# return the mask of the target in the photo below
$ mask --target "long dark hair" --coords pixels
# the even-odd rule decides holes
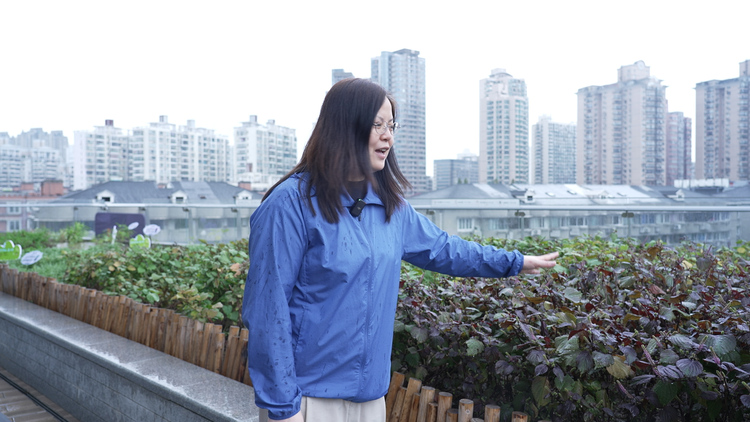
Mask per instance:
[[[343,209],[340,196],[346,188],[346,184],[352,174],[363,175],[369,181],[384,204],[387,222],[397,208],[404,203],[403,190],[412,187],[399,168],[393,149],[389,152],[383,170],[373,172],[369,152],[369,138],[375,118],[386,98],[391,103],[394,121],[396,121],[396,102],[381,86],[366,79],[350,78],[338,82],[329,90],[322,104],[319,117],[298,164],[268,191],[263,198],[265,200],[276,187],[295,173],[308,173],[308,181],[305,194],[310,208],[315,213],[312,202],[312,191],[314,187],[320,210],[327,221],[336,224]]]

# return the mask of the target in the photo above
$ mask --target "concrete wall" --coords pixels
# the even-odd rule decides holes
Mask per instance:
[[[0,292],[0,365],[62,407],[82,421],[155,421],[159,422],[172,421],[258,421],[258,409],[255,405],[253,388],[97,328]]]

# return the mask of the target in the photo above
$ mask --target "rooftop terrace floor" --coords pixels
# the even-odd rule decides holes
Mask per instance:
[[[2,368],[0,361],[0,422],[80,422],[61,407],[50,400],[37,391]]]

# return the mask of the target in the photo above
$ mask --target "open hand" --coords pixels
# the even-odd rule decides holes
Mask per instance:
[[[559,256],[559,251],[539,256],[524,256],[524,263],[521,272],[523,274],[539,274],[541,268],[550,268],[555,267],[556,263],[555,259]]]

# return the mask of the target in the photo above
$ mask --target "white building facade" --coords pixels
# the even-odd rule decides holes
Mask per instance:
[[[576,175],[576,124],[553,123],[550,116],[541,116],[538,121],[533,127],[532,134],[533,157],[532,164],[532,178],[534,184],[554,184],[575,183]]]
[[[732,79],[719,81],[715,80],[698,83],[696,87],[696,148],[695,177],[701,179],[727,178],[731,180],[750,180],[750,59],[740,63],[740,77]]]
[[[253,190],[264,190],[269,188],[297,164],[297,141],[295,129],[276,125],[275,120],[270,120],[264,125],[258,123],[257,116],[251,115],[247,122],[243,122],[241,127],[234,127],[234,146],[232,183],[246,182],[251,184]]]
[[[393,52],[382,52],[380,56],[371,59],[371,79],[387,90],[395,99],[397,103],[397,120],[402,127],[396,133],[395,150],[400,169],[413,186],[413,191],[409,194],[427,192],[431,190],[430,182],[426,174],[426,95],[425,72],[425,59],[419,56],[419,51],[403,49]]]
[[[529,104],[525,80],[513,77],[503,69],[493,69],[489,78],[480,80],[480,132],[479,183],[527,183],[529,179]]]
[[[130,177],[125,180],[136,181],[152,180],[162,184],[172,181],[229,181],[231,175],[230,164],[230,151],[228,137],[216,134],[214,130],[196,127],[194,120],[188,120],[186,125],[180,126],[169,123],[167,116],[160,116],[159,121],[151,123],[146,127],[137,127],[133,129],[128,152]]]
[[[602,86],[592,86],[580,89],[577,94],[578,104],[576,179],[578,184],[624,184],[662,186],[666,184],[666,146],[667,112],[666,87],[662,85],[660,80],[650,76],[650,69],[641,60],[632,65],[622,66],[618,71],[618,83]]]
[[[73,155],[74,159],[74,171],[73,190],[85,189],[91,186],[112,180],[117,181],[127,180],[128,172],[128,145],[129,137],[127,132],[114,126],[113,120],[106,120],[104,126],[95,126],[93,131],[74,131]]]

